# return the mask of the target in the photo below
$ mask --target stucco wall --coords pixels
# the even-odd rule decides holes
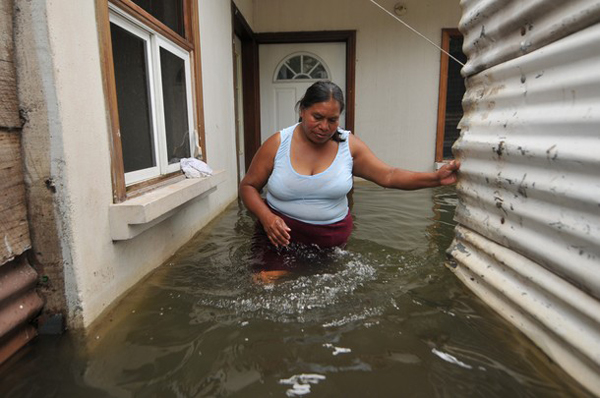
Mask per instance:
[[[356,122],[355,133],[368,144],[379,157],[392,165],[419,170],[432,170],[434,163],[440,55],[434,47],[399,23],[367,0],[256,0],[253,6],[253,29],[258,32],[329,30],[357,30],[356,101]],[[460,17],[459,0],[402,0],[408,10],[402,19],[439,45],[441,41],[441,29],[457,27]],[[385,9],[392,10],[396,0],[377,0]]]
[[[253,18],[254,12],[254,0],[234,0],[234,2],[252,29],[254,29],[254,16]]]
[[[193,201],[173,216],[131,240],[113,242],[110,235],[109,206],[112,202],[108,124],[103,87],[94,0],[79,1],[77,7],[52,0],[32,2],[17,0],[18,11],[20,66],[20,93],[27,108],[29,121],[24,128],[24,149],[27,171],[32,180],[51,178],[54,186],[53,201],[41,202],[42,210],[53,214],[54,224],[49,233],[59,237],[58,243],[41,249],[61,253],[70,327],[87,326],[114,300],[170,256],[202,227],[236,198],[235,156],[230,7],[230,3],[217,0],[200,1],[200,7],[207,157],[212,168],[228,170],[228,179],[207,197]],[[32,227],[40,237],[43,225],[33,222]]]

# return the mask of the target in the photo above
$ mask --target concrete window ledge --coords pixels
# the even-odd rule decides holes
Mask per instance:
[[[126,240],[131,239],[176,213],[178,208],[194,199],[207,195],[216,190],[218,184],[226,181],[226,173],[223,169],[215,172],[211,177],[186,179],[156,189],[121,203],[110,205],[109,211],[111,235],[113,241]]]

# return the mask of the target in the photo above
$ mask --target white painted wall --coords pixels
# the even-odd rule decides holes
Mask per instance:
[[[254,0],[234,0],[234,2],[244,17],[246,21],[253,30],[254,28],[254,19],[253,14]]]
[[[20,93],[23,103],[29,105],[30,124],[41,127],[34,132],[24,128],[24,149],[27,172],[31,178],[42,178],[35,163],[49,154],[49,171],[56,184],[55,207],[65,273],[65,280],[70,327],[87,326],[112,302],[147,274],[162,263],[237,197],[234,121],[230,2],[220,0],[200,0],[200,14],[207,159],[213,169],[227,169],[228,179],[207,197],[195,200],[173,216],[131,240],[114,243],[110,238],[109,207],[113,200],[110,169],[109,130],[102,81],[94,0],[79,1],[76,8],[67,3],[48,0],[32,2],[16,0],[17,6],[22,7],[20,23],[32,30],[18,39],[21,63],[18,67],[22,78]],[[44,140],[32,139],[37,135],[43,135]]]
[[[229,188],[237,194],[236,170],[237,168],[235,138],[235,116],[233,59],[231,13],[231,7],[229,1],[215,0],[201,0],[199,7],[204,104],[204,110],[208,163],[215,169],[227,169],[230,173]]]
[[[356,122],[355,133],[368,144],[379,157],[392,165],[417,170],[432,170],[434,166],[440,55],[435,48],[399,23],[367,0],[255,0],[253,14],[253,28],[256,32],[342,30],[357,30],[356,101]],[[439,45],[441,41],[441,28],[457,28],[460,17],[459,0],[402,0],[409,11],[401,18]],[[392,10],[397,0],[377,0],[385,9]]]

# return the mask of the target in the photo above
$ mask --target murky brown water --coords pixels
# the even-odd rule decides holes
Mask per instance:
[[[568,397],[589,396],[514,328],[493,313],[472,294],[443,265],[445,249],[452,241],[455,198],[452,188],[408,192],[385,190],[369,184],[359,184],[354,193],[355,231],[346,249],[320,256],[310,253],[299,256],[304,267],[273,284],[254,283],[250,269],[250,242],[254,226],[246,211],[233,204],[219,219],[180,250],[177,255],[142,282],[85,338],[71,335],[42,337],[0,369],[0,397],[274,397],[291,396],[327,397]]]

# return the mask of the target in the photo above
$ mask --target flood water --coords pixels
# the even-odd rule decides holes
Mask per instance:
[[[138,285],[84,337],[68,333],[62,336],[41,336],[0,369],[0,397],[295,397],[584,397],[589,396],[523,335],[485,306],[443,265],[453,234],[453,213],[457,198],[452,188],[404,192],[383,189],[362,182],[355,187],[352,210],[356,227],[346,249],[319,255],[312,252],[301,253],[296,260],[301,266],[273,283],[256,282],[252,269],[251,238],[254,232],[254,220],[236,202],[169,260]]]

